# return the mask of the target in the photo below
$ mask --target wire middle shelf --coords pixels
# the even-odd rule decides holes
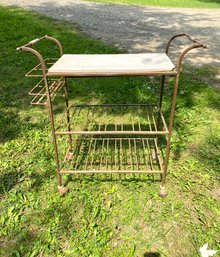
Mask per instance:
[[[71,105],[68,109],[69,115],[70,118],[68,122],[64,117],[59,123],[55,130],[55,135],[79,134],[90,135],[165,135],[169,133],[166,123],[165,119],[161,110],[157,105],[149,104],[99,104],[95,105],[91,104],[79,104],[75,105]],[[67,127],[74,129],[67,130]],[[160,121],[161,125],[159,126]]]

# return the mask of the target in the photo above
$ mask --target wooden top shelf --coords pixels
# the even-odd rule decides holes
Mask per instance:
[[[77,77],[104,76],[129,76],[152,75],[175,75],[176,73],[175,66],[170,59],[165,53],[145,53],[143,54],[87,54],[83,55],[79,54],[65,54],[56,62],[51,66],[48,70],[47,76],[54,76]]]

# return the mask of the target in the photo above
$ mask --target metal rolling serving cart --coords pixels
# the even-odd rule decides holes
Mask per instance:
[[[40,38],[34,40],[16,49],[33,53],[39,59],[39,64],[25,75],[29,77],[41,77],[29,93],[33,98],[30,104],[39,105],[45,105],[48,110],[52,133],[52,138],[55,155],[58,180],[58,190],[62,196],[67,192],[67,188],[63,186],[62,174],[87,173],[146,173],[161,174],[162,180],[160,188],[160,196],[166,197],[165,181],[170,151],[171,136],[172,132],[179,80],[183,58],[187,52],[196,48],[207,47],[184,33],[173,36],[169,41],[166,47],[165,53],[121,54],[78,55],[70,54],[63,54],[63,49],[59,41],[52,37],[46,35]],[[113,104],[97,105],[81,104],[69,105],[67,85],[67,78],[88,77],[108,77],[111,76],[162,76],[159,102],[157,105],[149,104]],[[166,75],[175,76],[175,81],[172,101],[171,105],[169,125],[167,125],[162,112],[162,106],[165,78]],[[51,58],[43,59],[42,55],[31,46],[42,40],[51,40],[59,47],[60,53],[60,58]],[[178,37],[186,37],[193,43],[181,51],[176,67],[168,56],[171,42]],[[53,101],[56,95],[63,87],[65,100],[65,122],[61,121],[57,127],[54,121],[55,115],[53,111]],[[65,157],[61,163],[59,156],[58,145],[57,140],[60,135],[66,135],[68,138],[68,145]],[[158,146],[158,135],[163,135],[167,137],[165,155],[163,159]],[[116,121],[113,116],[118,113],[121,116],[126,116],[127,111],[132,111],[133,116],[124,123],[124,119]],[[83,120],[79,118],[82,114]]]

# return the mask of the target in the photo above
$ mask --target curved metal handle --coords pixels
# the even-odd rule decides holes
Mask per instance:
[[[64,55],[63,54],[63,48],[61,44],[56,38],[46,35],[45,36],[44,35],[45,39],[53,41],[59,48],[60,52],[60,56]]]
[[[22,47],[27,47],[35,45],[37,43],[46,37],[46,35],[40,38],[37,38],[28,42],[28,43],[20,47],[17,47],[16,50],[22,50]]]
[[[184,36],[188,38],[193,44],[189,45],[188,47],[184,48],[179,57],[177,65],[177,71],[179,74],[182,65],[182,61],[187,52],[191,51],[192,49],[201,48],[207,48],[207,45],[205,45],[199,42],[197,39],[193,38],[187,34],[185,33],[181,33],[183,34],[178,34],[173,36],[168,42],[166,48],[166,54],[168,54],[170,45],[171,43],[175,38]]]
[[[171,43],[175,38],[184,36],[186,37],[194,44],[200,45],[200,47],[207,48],[207,45],[205,45],[199,42],[197,39],[193,38],[187,34],[186,33],[182,33],[180,34],[174,35],[168,42],[166,47],[166,51],[165,51],[168,55],[170,45]]]
[[[60,56],[64,55],[63,54],[63,49],[61,44],[56,38],[46,35],[44,36],[43,36],[39,38],[37,38],[33,40],[22,46],[16,48],[16,50],[24,50],[25,47],[29,47],[34,45],[40,41],[44,39],[50,40],[54,42],[59,48],[60,52]]]
[[[202,45],[204,44],[195,43],[190,46],[185,48],[180,55],[178,60],[177,67],[177,72],[179,73],[181,68],[183,59],[186,54],[190,51],[197,48],[206,48],[207,46]]]

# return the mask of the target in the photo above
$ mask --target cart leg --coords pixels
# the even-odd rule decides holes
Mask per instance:
[[[60,173],[60,166],[58,154],[58,150],[56,138],[55,133],[54,125],[54,121],[53,114],[51,108],[49,108],[49,115],[51,123],[52,133],[52,138],[53,144],[55,155],[56,164],[57,172],[58,188],[58,190],[61,196],[64,196],[68,191],[67,187],[65,187],[63,186],[63,182],[62,175]]]
[[[64,86],[64,92],[66,107],[66,111],[67,125],[67,129],[70,133],[71,129],[70,120],[69,105],[68,92],[67,84],[67,80],[68,79],[64,78],[65,81]],[[74,156],[73,157],[72,139],[72,135],[70,134],[68,135],[69,139],[69,150],[67,158],[68,160],[72,160]]]
[[[58,186],[58,190],[61,196],[63,196],[68,192],[68,188],[63,186]]]
[[[168,166],[168,163],[170,151],[170,135],[167,143],[165,159],[164,167],[163,169],[164,171],[161,177],[162,177],[161,182],[160,188],[160,192],[159,195],[163,198],[164,198],[168,195],[167,194],[165,186],[166,174]]]
[[[51,126],[52,141],[55,155],[56,167],[57,171],[58,189],[59,192],[62,196],[66,194],[68,190],[67,188],[63,186],[62,175],[61,177],[60,170],[60,166],[58,154],[57,139],[56,141],[55,129],[53,111],[53,105],[52,105],[50,93],[48,85],[46,76],[44,74],[44,80],[47,93],[47,97],[48,111],[49,118]]]
[[[159,104],[159,108],[158,113],[157,124],[156,124],[158,131],[159,129],[161,119],[160,118],[160,114],[162,106],[163,99],[164,87],[165,79],[165,75],[163,75],[162,77],[161,84],[160,97]],[[153,153],[152,155],[152,159],[155,160],[156,160],[156,153]],[[158,136],[156,136],[156,142],[158,145]]]
[[[164,165],[164,171],[162,175],[162,179],[161,186],[160,195],[161,197],[165,197],[167,194],[165,188],[165,184],[166,174],[168,166],[170,151],[171,138],[173,126],[175,109],[177,96],[179,80],[179,74],[180,76],[179,70],[177,76],[176,74],[174,89],[173,98],[172,102],[170,118],[169,127],[169,133],[167,141],[166,151]]]
[[[49,109],[49,115],[51,123],[52,135],[52,139],[54,150],[56,163],[57,173],[58,186],[58,190],[61,196],[64,196],[68,191],[68,189],[67,188],[63,186],[63,182],[62,175],[60,173],[60,166],[58,154],[58,150],[56,138],[55,133],[54,124],[54,120],[52,111],[51,106],[47,109]]]
[[[160,197],[165,198],[167,195],[166,189],[164,184],[164,186],[160,185],[160,194],[159,192]]]

